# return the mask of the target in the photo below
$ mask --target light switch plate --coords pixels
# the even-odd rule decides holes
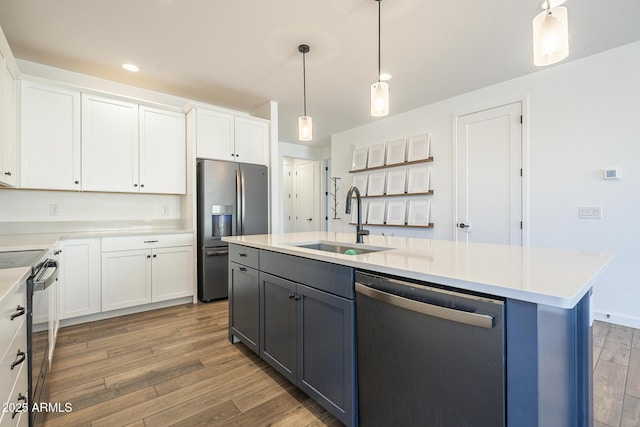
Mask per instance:
[[[593,206],[591,207],[579,207],[579,218],[584,219],[602,219],[602,208],[598,206]]]

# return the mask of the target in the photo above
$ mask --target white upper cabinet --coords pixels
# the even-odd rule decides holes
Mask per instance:
[[[186,163],[185,118],[184,114],[145,106],[140,106],[139,116],[140,132],[139,144],[140,162],[139,176],[140,192],[159,193],[186,193]]]
[[[236,116],[230,113],[198,107],[191,110],[188,114],[195,115],[195,131],[196,157],[266,165],[268,166],[269,144],[269,122],[265,120],[248,116]]]
[[[195,110],[196,118],[196,157],[201,158],[215,159],[232,161],[235,159],[234,142],[234,117],[232,114],[199,108]]]
[[[82,189],[93,191],[138,192],[138,104],[83,93],[82,98]]]
[[[21,188],[68,190],[81,190],[81,182],[80,97],[80,92],[30,82],[22,80],[21,85]]]
[[[0,51],[0,143],[0,185],[13,186],[17,184],[17,157],[16,155],[17,145],[16,128],[17,130],[16,103],[16,78],[10,68],[9,63],[12,59],[8,59],[9,55]]]
[[[261,119],[250,117],[235,117],[235,160],[238,162],[268,165],[269,135],[269,123]]]

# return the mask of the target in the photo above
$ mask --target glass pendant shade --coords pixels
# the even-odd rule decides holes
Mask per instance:
[[[308,116],[299,116],[299,141],[312,141],[312,117]]]
[[[378,81],[371,85],[371,115],[375,117],[382,117],[388,115],[389,111],[389,84],[385,82]]]
[[[544,66],[556,63],[566,58],[569,52],[568,35],[568,16],[566,7],[553,7],[538,14],[533,21],[533,34],[534,64],[537,66]]]

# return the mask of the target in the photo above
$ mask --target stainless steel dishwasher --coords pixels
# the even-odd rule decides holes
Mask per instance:
[[[449,427],[466,426],[505,426],[505,369],[504,302],[497,298],[456,292],[429,283],[411,282],[364,272],[356,272],[356,305],[359,402],[359,418],[361,426],[444,426]]]

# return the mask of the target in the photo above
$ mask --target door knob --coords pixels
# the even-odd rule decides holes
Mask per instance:
[[[471,228],[471,225],[470,224],[460,223],[456,225],[458,226],[456,227],[463,229],[467,228]]]

